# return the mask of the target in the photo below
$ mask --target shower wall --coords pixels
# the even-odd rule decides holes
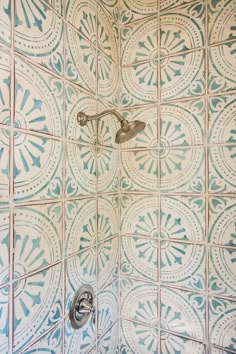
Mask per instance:
[[[148,124],[145,131],[129,142],[122,145],[121,158],[121,255],[120,271],[121,291],[121,332],[120,353],[140,353],[223,354],[236,352],[236,225],[235,221],[236,211],[236,131],[235,108],[236,69],[235,65],[236,35],[235,26],[236,4],[234,0],[182,1],[125,0],[120,2],[120,108],[124,117],[143,120]]]

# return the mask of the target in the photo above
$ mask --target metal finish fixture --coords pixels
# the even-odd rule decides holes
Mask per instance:
[[[146,127],[145,123],[137,120],[135,121],[130,122],[124,119],[117,111],[113,110],[107,110],[95,115],[90,115],[92,116],[87,115],[83,112],[79,112],[77,115],[77,119],[79,123],[82,127],[86,125],[88,121],[96,120],[105,116],[109,114],[115,115],[121,125],[121,128],[117,131],[115,139],[115,142],[119,144],[127,141],[134,137]]]
[[[75,295],[73,301],[69,314],[69,318],[72,326],[75,329],[80,329],[88,320],[91,313],[93,322],[95,325],[95,318],[96,310],[94,304],[94,293],[92,287],[89,285],[82,285],[78,290]]]

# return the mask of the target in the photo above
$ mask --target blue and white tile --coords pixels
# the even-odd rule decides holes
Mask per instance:
[[[98,225],[98,242],[106,240],[112,237],[113,236],[118,235],[119,231],[119,221],[118,217],[119,209],[119,205],[118,196],[116,195],[107,195],[109,196],[104,196],[98,197],[98,221],[97,219]]]
[[[43,334],[58,323],[62,318],[62,269],[60,264],[30,276],[24,279],[20,280],[14,282],[14,352],[18,352],[22,351]]]
[[[187,354],[191,353],[198,354],[207,354],[205,346],[202,343],[184,338],[185,337],[176,336],[167,332],[161,331],[161,354],[171,354],[169,353]]]
[[[108,331],[105,334],[98,342],[98,351],[101,354],[105,354],[110,353],[115,354],[119,354],[119,334],[118,336],[119,330],[119,326],[117,322],[116,324],[114,324],[112,328]],[[96,354],[97,352],[93,352],[95,353],[90,353],[92,354]]]
[[[4,353],[8,354],[9,353],[8,348],[9,326],[9,288],[7,287],[3,287],[1,288],[0,289],[0,309],[1,307],[0,316],[0,353]]]
[[[0,42],[1,42],[9,46],[10,46],[11,42],[11,22],[12,4],[10,0],[2,0],[0,6],[0,29],[1,27],[0,36]]]
[[[161,326],[163,330],[168,330],[184,336],[191,337],[198,340],[203,341],[205,338],[205,300],[204,295],[197,293],[178,290],[162,287],[161,292]]]
[[[15,1],[15,18],[14,47],[16,51],[28,57],[36,62],[60,75],[63,75],[64,60],[63,55],[63,20],[43,2],[39,0],[36,4],[34,0],[23,0],[21,1]]]
[[[100,50],[99,49],[97,58],[98,60],[97,70],[98,82],[98,94],[99,98],[104,100],[112,104],[117,106],[119,103],[119,66],[111,60]]]
[[[10,167],[10,131],[6,130],[0,129],[0,181],[1,179],[0,186],[0,192],[1,204],[3,205],[9,201],[9,188],[10,184],[9,179]]]
[[[10,234],[10,213],[8,209],[0,209],[0,285],[4,284],[9,282],[9,273],[10,269],[9,265],[9,259],[10,253],[9,255]],[[1,334],[1,329],[0,332]]]
[[[119,248],[119,243],[118,236],[114,236],[116,237],[98,243],[97,246],[97,258],[98,274],[98,278],[97,280],[99,289],[104,288],[115,279],[118,275]]]
[[[106,192],[117,192],[119,187],[119,152],[114,149],[109,149],[99,145],[95,147],[95,153],[97,164],[97,189],[99,193]]]
[[[158,8],[157,1],[153,0],[128,0],[124,2],[121,2],[120,7],[121,24],[126,24],[134,21],[140,19],[151,16],[152,15],[156,15],[157,13]]]
[[[21,201],[49,199],[54,199],[62,197],[62,143],[58,141],[46,138],[47,137],[27,134],[16,132],[14,135],[14,197],[15,201]]]
[[[10,53],[6,50],[5,50],[0,47],[0,122],[1,124],[10,125],[10,99],[11,91],[10,86],[11,82],[10,63],[11,59],[10,57]],[[1,25],[1,21],[0,19],[0,23]],[[0,11],[1,14],[1,9]],[[1,4],[0,7],[1,8]]]
[[[35,206],[19,207],[14,209],[14,278],[16,279],[24,275],[48,266],[62,259],[62,203],[56,203],[54,204],[44,204]]]

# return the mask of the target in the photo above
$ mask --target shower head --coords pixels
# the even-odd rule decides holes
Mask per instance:
[[[115,139],[115,142],[118,144],[126,142],[134,137],[145,128],[146,124],[143,122],[137,120],[130,122],[126,121],[128,120],[123,120],[121,123],[121,128],[117,131]]]

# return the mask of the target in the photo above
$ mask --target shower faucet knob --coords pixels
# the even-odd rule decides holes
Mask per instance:
[[[79,329],[91,318],[93,324],[95,324],[96,314],[96,309],[94,305],[94,293],[92,287],[89,285],[82,285],[75,294],[71,307],[69,314],[69,318],[72,326],[75,329]]]

